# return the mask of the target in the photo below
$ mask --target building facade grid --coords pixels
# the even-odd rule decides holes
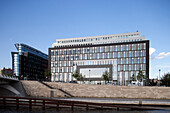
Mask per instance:
[[[67,82],[73,80],[72,75],[76,70],[78,66],[86,66],[95,65],[97,66],[111,64],[112,66],[112,75],[111,80],[112,80],[116,81],[116,85],[117,84],[123,85],[128,84],[124,82],[129,81],[133,73],[136,76],[139,71],[140,68],[146,76],[146,79],[149,79],[149,43],[148,39],[143,41],[128,42],[116,43],[103,44],[87,45],[82,45],[78,46],[74,45],[70,47],[68,46],[62,47],[60,46],[52,48],[49,48],[49,69],[51,70],[52,76],[52,80],[55,81],[63,81]]]

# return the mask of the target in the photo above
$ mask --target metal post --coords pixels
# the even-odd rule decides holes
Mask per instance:
[[[122,71],[122,85],[124,85],[124,81],[123,70]]]
[[[58,111],[59,109],[59,100],[57,103],[57,107],[56,107]]]
[[[88,104],[86,104],[86,109],[88,112]]]
[[[160,73],[161,69],[159,69],[159,81],[160,79]]]
[[[5,97],[3,98],[4,110],[6,107],[6,98]]]
[[[16,102],[16,108],[18,111],[19,107],[19,99],[17,97]]]
[[[90,72],[91,70],[89,68],[89,85],[90,83]]]
[[[33,100],[29,99],[29,110],[32,110],[32,101]]]
[[[72,101],[72,107],[71,108],[73,112],[74,109],[74,103]]]
[[[45,100],[43,100],[43,110],[45,110]]]

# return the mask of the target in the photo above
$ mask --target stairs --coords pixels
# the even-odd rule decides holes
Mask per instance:
[[[39,81],[40,83],[46,86],[51,89],[57,89],[64,93],[70,97],[75,97],[69,93],[65,91],[60,88],[54,88],[47,84],[41,81]]]

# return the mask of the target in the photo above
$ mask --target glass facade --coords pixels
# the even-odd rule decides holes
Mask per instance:
[[[61,48],[61,47],[50,48],[49,50],[50,54],[49,59],[51,59],[50,63],[50,67],[52,75],[52,80],[55,81],[63,81],[68,82],[72,80],[73,80],[72,75],[76,70],[78,66],[93,66],[108,65],[112,65],[112,79],[113,81],[117,81],[117,84],[122,85],[126,85],[133,73],[136,76],[140,68],[145,74],[146,72],[146,66],[147,62],[146,61],[146,57],[148,57],[146,53],[148,50],[147,46],[146,48],[147,41],[139,42],[141,41],[133,43],[128,43],[110,44],[106,44],[86,46],[81,46],[65,47]]]
[[[36,49],[33,48],[27,45],[20,43],[16,43],[15,45],[18,51],[19,52],[12,52],[12,62],[13,74],[20,77],[21,79],[38,80],[44,80],[45,76],[44,75],[45,70],[48,68],[48,55],[45,54]]]

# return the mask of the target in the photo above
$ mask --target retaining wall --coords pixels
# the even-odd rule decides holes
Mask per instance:
[[[53,90],[55,91],[54,96],[55,97],[62,97],[64,96],[63,92],[58,91],[57,88],[61,88],[63,90],[67,92],[76,97],[96,97],[119,98],[141,98],[158,99],[170,99],[170,87],[155,87],[143,86],[145,87],[139,86],[122,86],[104,85],[99,85],[81,84],[65,83],[49,82],[45,82],[45,83],[54,88],[56,88],[57,89],[50,89],[45,86],[44,86],[36,81],[22,81],[22,83],[28,95],[34,96],[38,96],[49,97],[50,95],[49,91]]]

